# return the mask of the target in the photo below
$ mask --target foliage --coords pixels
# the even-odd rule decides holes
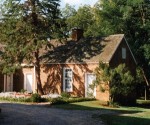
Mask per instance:
[[[61,97],[65,98],[69,98],[70,96],[70,94],[66,92],[62,92],[61,95]]]
[[[51,100],[51,104],[54,105],[61,104],[65,104],[77,102],[90,101],[96,100],[93,98],[67,98],[57,97],[59,98],[55,98]]]
[[[148,0],[98,0],[98,1],[93,7],[87,6],[82,6],[72,15],[67,18],[66,21],[69,28],[75,27],[79,27],[84,29],[84,35],[85,37],[94,36],[98,37],[103,36],[107,36],[111,34],[125,34],[125,36],[139,65],[144,71],[149,80],[150,80],[150,72],[149,74],[150,66],[150,38],[150,13],[150,1]]]
[[[5,73],[9,74],[15,72],[16,69],[20,68],[21,64],[25,62],[29,64],[33,64],[35,66],[36,76],[37,85],[38,91],[40,94],[44,94],[42,89],[40,75],[40,61],[42,60],[40,56],[41,56],[40,51],[43,47],[46,48],[46,46],[51,47],[50,43],[48,41],[49,39],[62,37],[62,34],[60,30],[61,28],[59,18],[60,20],[59,1],[60,0],[41,0],[43,1],[35,0],[5,0],[1,6],[2,17],[1,18],[0,32],[0,36],[2,44],[6,45],[5,47],[5,51],[1,54],[2,60],[0,63],[1,67],[3,67],[3,73]]]
[[[13,97],[0,97],[0,100],[8,101],[15,102],[46,102],[51,101],[51,99],[41,98],[41,96],[39,94],[35,93],[36,94],[32,94],[31,97],[21,97],[17,98]]]
[[[96,68],[96,73],[97,77],[95,82],[96,84],[101,86],[103,84],[107,84],[109,87],[110,98],[110,102],[115,102],[122,103],[126,104],[130,102],[128,101],[135,101],[135,95],[133,94],[135,90],[134,78],[125,66],[125,64],[121,64],[117,67],[115,69],[111,69],[108,65],[101,62],[100,61],[99,67]]]
[[[89,36],[93,36],[95,34],[93,34],[91,29],[94,22],[94,17],[92,8],[88,5],[84,5],[86,6],[79,7],[79,8],[76,13],[74,10],[72,13],[72,15],[70,14],[68,14],[72,16],[68,16],[70,17],[66,18],[66,23],[68,27],[68,29],[70,29],[76,27],[80,28],[84,30],[84,35],[85,37]],[[71,10],[73,10],[72,8]]]
[[[42,100],[40,95],[36,93],[35,93],[31,95],[31,98],[32,102],[41,102],[41,100]]]
[[[32,102],[31,99],[32,98],[21,98],[23,97],[18,98],[6,97],[0,97],[0,100],[4,101],[17,102]]]
[[[143,75],[144,75],[141,68],[139,67],[137,67],[136,72],[136,83],[143,83],[144,82],[144,78]]]
[[[132,0],[134,1],[128,0],[110,0],[112,1],[106,0],[99,0],[95,7],[96,9],[97,16],[102,19],[98,22],[100,23],[98,24],[103,26],[103,34],[107,35],[112,34],[122,33],[126,35],[126,38],[128,41],[137,60],[139,66],[143,68],[145,73],[148,78],[150,78],[149,69],[150,71],[149,59],[150,55],[149,51],[150,51],[149,43],[150,43],[149,39],[150,37],[150,14],[149,16],[150,10],[150,1],[148,0]]]

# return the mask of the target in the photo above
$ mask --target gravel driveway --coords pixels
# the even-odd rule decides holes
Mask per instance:
[[[66,110],[53,108],[44,106],[45,105],[33,105],[8,103],[0,102],[0,106],[2,110],[2,111],[0,114],[0,125],[104,125],[104,123],[99,119],[92,118],[92,115],[95,114],[101,114],[103,113],[99,110],[95,111],[75,110]]]

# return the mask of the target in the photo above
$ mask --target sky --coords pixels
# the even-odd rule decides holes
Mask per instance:
[[[65,7],[66,2],[67,3],[71,5],[72,5],[76,6],[74,7],[77,8],[81,5],[83,5],[87,4],[92,6],[99,0],[61,0],[61,8]]]
[[[64,8],[67,3],[70,5],[75,6],[76,9],[78,9],[78,7],[86,4],[93,6],[98,0],[59,0],[61,1],[60,6],[61,4],[61,8]],[[3,0],[0,0],[1,3]],[[23,1],[25,0],[21,0]]]

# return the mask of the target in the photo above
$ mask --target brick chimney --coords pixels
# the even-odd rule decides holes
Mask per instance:
[[[73,28],[72,31],[72,40],[77,41],[81,39],[82,37],[83,39],[83,30],[79,28]]]

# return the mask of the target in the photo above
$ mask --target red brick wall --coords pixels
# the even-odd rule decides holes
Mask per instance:
[[[48,92],[55,93],[61,93],[63,89],[63,68],[71,68],[73,71],[73,92],[71,94],[75,96],[85,96],[85,73],[89,73],[93,72],[97,65],[97,64],[79,64],[50,64],[52,65],[48,65],[42,66],[41,71],[41,79],[45,93],[50,93]]]
[[[93,73],[98,64],[51,64],[47,65],[43,65],[41,68],[41,80],[43,89],[45,94],[54,93],[56,93],[61,94],[61,93],[63,90],[63,68],[71,68],[73,71],[73,92],[71,92],[72,97],[73,96],[84,97],[85,95],[85,74],[88,73]],[[16,91],[20,91],[23,87],[24,89],[24,74],[28,73],[32,73],[34,77],[34,67],[27,68],[24,67],[23,69],[18,71],[14,76],[14,90]],[[99,87],[97,87],[97,92],[96,90],[97,95],[96,97],[97,99],[107,101],[109,97],[109,95],[108,91],[103,92],[99,91]],[[33,81],[33,85],[32,87],[34,91],[35,89],[34,78]],[[36,81],[35,82],[36,84]]]

